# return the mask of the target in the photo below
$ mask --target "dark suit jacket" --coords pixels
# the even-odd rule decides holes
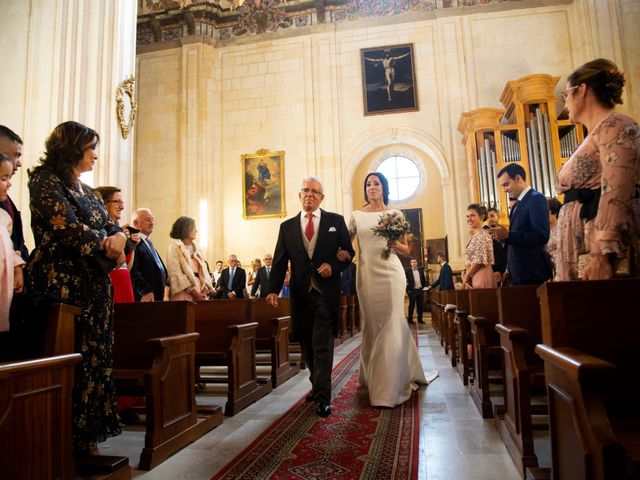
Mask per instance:
[[[267,272],[266,267],[262,266],[259,270],[252,286],[251,292],[251,296],[255,296],[259,287],[260,289],[260,298],[264,298],[268,295],[269,291],[269,277],[267,276]]]
[[[13,228],[11,236],[14,250],[19,252],[25,263],[28,259],[28,251],[25,245],[23,233],[23,226],[20,212],[8,195],[6,201],[0,201],[0,207],[9,213],[9,208],[8,203],[10,203],[14,214],[13,217]]]
[[[244,298],[244,291],[246,284],[246,271],[240,267],[236,267],[232,283],[232,289],[229,291],[228,285],[230,272],[228,267],[222,270],[221,275],[216,286],[223,292],[222,298],[227,298],[226,294],[233,290],[237,298]]]
[[[154,292],[154,301],[162,301],[164,297],[164,289],[168,282],[168,277],[166,268],[160,257],[162,268],[161,270],[155,261],[150,249],[145,242],[141,240],[136,249],[130,275],[134,292],[135,300],[140,302],[140,298],[150,292]]]
[[[407,283],[406,288],[407,292],[411,291],[411,290],[415,289],[415,282],[412,269],[410,268],[405,271]],[[422,268],[418,267],[417,269],[419,274],[420,281],[423,289],[425,287],[429,284],[426,282],[424,271]]]
[[[525,196],[522,200],[517,203],[511,213],[509,235],[507,241],[507,255],[508,271],[511,278],[511,285],[535,285],[543,283],[551,277],[552,273],[550,260],[545,247],[549,239],[550,229],[548,214],[548,203],[544,195],[532,189]]]
[[[287,270],[288,261],[291,261],[290,295],[292,312],[292,335],[294,340],[298,340],[299,324],[304,321],[305,302],[312,276],[320,289],[332,311],[334,326],[334,334],[337,334],[339,314],[340,274],[350,263],[337,261],[336,254],[338,249],[344,249],[353,257],[355,253],[352,247],[347,228],[343,217],[338,214],[321,210],[321,215],[313,258],[309,258],[302,236],[300,213],[281,224],[273,261],[269,289],[269,293],[278,294],[282,288]],[[324,263],[330,264],[332,269],[332,277],[322,278],[317,272],[317,268]]]
[[[439,277],[431,286],[433,288],[440,287],[440,291],[449,291],[455,289],[453,281],[453,275],[452,270],[448,263],[444,263],[441,267]]]

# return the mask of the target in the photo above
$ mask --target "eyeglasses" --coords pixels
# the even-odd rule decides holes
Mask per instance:
[[[569,88],[561,93],[561,98],[564,104],[567,100],[571,91],[579,87],[579,85],[577,85]]]
[[[306,194],[309,193],[310,193],[317,196],[323,195],[323,193],[322,192],[315,189],[309,188],[303,188],[302,187],[301,192]]]
[[[121,200],[110,200],[104,203],[106,204],[111,203],[115,203],[121,206],[125,205],[123,204],[125,203]]]

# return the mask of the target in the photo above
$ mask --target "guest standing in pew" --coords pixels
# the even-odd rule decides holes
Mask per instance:
[[[402,213],[388,208],[389,186],[386,177],[378,172],[367,174],[363,185],[365,204],[361,210],[354,211],[349,222],[349,231],[351,240],[357,239],[359,250],[359,258],[356,284],[362,330],[359,383],[368,389],[369,401],[373,407],[394,407],[407,401],[420,384],[425,385],[437,377],[437,370],[425,375],[416,344],[404,315],[404,298],[406,283],[406,275],[399,258],[399,254],[407,256],[411,251],[406,236],[394,242],[374,235],[373,228],[377,226],[383,213]],[[351,259],[351,254],[342,250],[338,252],[338,259]],[[390,256],[385,259],[381,255],[385,247],[391,249]],[[423,286],[426,281],[423,274],[419,279]]]
[[[510,226],[509,230],[500,225],[490,228],[491,235],[498,240],[506,241],[507,249],[507,268],[509,276],[510,285],[536,285],[541,284],[550,279],[552,275],[551,262],[546,248],[549,238],[549,224],[547,199],[540,193],[534,190],[528,185],[524,168],[519,164],[511,163],[498,172],[498,182],[510,198],[515,200],[510,212]]]
[[[27,266],[27,290],[32,293],[50,294],[64,302],[79,306],[82,312],[75,322],[75,350],[82,354],[82,361],[76,369],[72,399],[73,435],[73,447],[77,455],[97,452],[97,443],[120,433],[116,410],[115,394],[112,376],[113,308],[107,264],[116,265],[116,260],[123,261],[126,237],[111,220],[90,187],[80,182],[80,175],[91,170],[98,159],[97,148],[99,137],[97,132],[77,122],[70,121],[58,125],[46,140],[45,153],[38,166],[29,171],[30,212],[35,244]]]
[[[429,290],[439,287],[440,291],[449,291],[455,289],[454,284],[453,273],[451,268],[444,253],[440,252],[437,255],[437,260],[440,265],[440,271],[438,279],[426,288]]]
[[[149,208],[139,208],[132,215],[131,222],[139,231],[140,240],[134,256],[130,273],[136,301],[147,302],[168,300],[168,274],[165,265],[150,238],[154,228],[154,216]]]
[[[549,241],[547,245],[547,250],[550,256],[553,270],[555,276],[555,262],[554,257],[556,252],[557,246],[555,232],[557,225],[558,215],[562,205],[558,199],[554,197],[548,199],[549,212],[550,232],[550,236]]]
[[[218,284],[217,283],[221,275],[222,270],[224,265],[222,260],[218,260],[216,263],[216,267],[213,273],[212,274],[212,283],[214,286]]]
[[[492,267],[496,281],[498,285],[502,284],[504,275],[507,267],[507,248],[505,243],[492,237],[493,250],[494,256],[494,263]],[[496,208],[492,207],[487,209],[487,218],[486,223],[483,228],[488,230],[492,227],[498,226],[499,222],[499,212]]]
[[[417,306],[417,319],[419,324],[424,324],[423,318],[424,290],[427,284],[423,269],[418,267],[418,262],[416,258],[411,258],[410,263],[410,268],[405,271],[406,279],[406,290],[409,297],[408,317],[407,320],[409,324],[413,323],[413,314]]]
[[[497,283],[493,272],[494,256],[493,244],[491,235],[483,228],[483,223],[486,218],[486,207],[478,204],[472,204],[468,206],[466,217],[467,223],[471,230],[472,235],[465,249],[465,269],[462,273],[462,281],[466,288],[497,288]]]
[[[251,263],[251,269],[247,276],[245,290],[251,292],[257,276],[262,266],[261,260],[259,258],[255,258]],[[260,293],[258,288],[257,294]]]
[[[246,281],[246,271],[240,267],[240,263],[234,253],[228,256],[228,267],[222,270],[216,289],[216,298],[226,298],[224,299],[244,298],[244,293]]]
[[[22,139],[14,132],[5,126],[0,125],[0,152],[8,157],[12,163],[12,169],[11,178],[15,175],[22,164],[21,160],[23,143]],[[0,208],[6,211],[12,219],[13,227],[11,237],[15,250],[19,251],[22,258],[26,262],[28,258],[28,251],[24,239],[21,213],[11,199],[8,194],[5,200],[0,200]],[[15,273],[21,278],[22,276],[22,270]]]
[[[167,264],[170,288],[171,300],[182,300],[197,301],[206,300],[214,289],[207,269],[203,251],[199,248],[195,242],[197,231],[195,220],[189,217],[183,216],[177,219],[173,225],[170,234],[171,239],[168,247]]]
[[[129,241],[125,245],[125,261],[110,272],[110,277],[113,288],[113,299],[114,303],[119,303],[134,302],[134,297],[131,279],[129,272],[132,265],[135,254],[135,247],[140,243],[140,238],[138,234],[130,234],[124,225],[123,230]],[[120,188],[109,186],[102,186],[94,188],[94,192],[103,203],[109,217],[118,226],[124,209],[124,205]]]
[[[22,269],[25,263],[21,256],[19,251],[15,250],[11,235],[13,225],[10,215],[5,211],[0,208],[0,332],[9,332],[9,310],[11,305],[14,292],[21,292],[23,288],[22,277]],[[11,185],[11,180],[13,169],[13,164],[9,157],[0,152],[0,201],[6,201],[8,197],[7,193]],[[15,274],[19,269],[20,275]]]
[[[266,298],[269,291],[269,280],[271,275],[271,271],[273,258],[270,253],[266,253],[263,258],[264,266],[260,268],[257,274],[251,290],[251,297],[255,297],[259,295],[260,298]]]
[[[555,240],[556,248],[554,253],[556,268],[555,281],[582,279],[588,280],[611,279],[617,274],[638,275],[640,258],[640,128],[631,117],[614,112],[615,104],[621,104],[625,78],[614,62],[604,59],[597,59],[581,66],[568,77],[566,90],[562,94],[571,123],[584,125],[589,133],[558,172],[556,189],[559,194],[564,194],[564,204],[559,214]]]
[[[275,250],[272,273],[267,300],[272,306],[277,306],[279,293],[283,285],[289,261],[291,261],[291,276],[290,289],[293,341],[299,341],[309,368],[312,390],[307,400],[317,402],[317,414],[322,417],[331,415],[331,377],[333,358],[334,337],[338,331],[339,312],[340,272],[348,266],[349,261],[340,261],[335,257],[339,249],[346,249],[350,255],[354,254],[343,216],[319,209],[324,197],[322,183],[316,177],[308,177],[303,180],[299,196],[302,206],[302,212],[281,224]]]

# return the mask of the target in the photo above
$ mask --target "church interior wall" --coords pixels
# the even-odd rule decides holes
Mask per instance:
[[[347,219],[360,202],[356,188],[369,157],[381,146],[394,144],[393,134],[379,139],[377,147],[352,159],[353,145],[371,132],[412,129],[429,138],[446,161],[447,175],[432,183],[410,205],[425,208],[425,224],[434,229],[433,235],[448,234],[453,264],[460,264],[467,235],[463,212],[470,200],[468,192],[469,177],[464,153],[456,127],[461,112],[480,107],[500,107],[499,97],[506,82],[534,72],[565,76],[557,86],[557,94],[565,87],[566,75],[592,52],[577,51],[589,38],[580,23],[573,23],[579,3],[441,18],[413,22],[378,24],[373,29],[360,22],[358,28],[337,27],[290,38],[279,38],[219,47],[201,42],[197,61],[203,62],[206,51],[214,67],[205,84],[183,85],[184,61],[178,60],[186,47],[138,54],[141,112],[138,128],[136,172],[148,170],[142,166],[154,162],[157,174],[136,176],[136,203],[153,207],[159,194],[150,178],[172,178],[183,163],[189,165],[184,174],[190,175],[195,163],[204,162],[215,175],[200,184],[189,203],[173,201],[179,190],[158,204],[160,231],[167,230],[178,214],[198,215],[197,199],[210,198],[207,243],[209,258],[223,258],[232,250],[245,262],[274,248],[280,218],[244,220],[242,209],[242,183],[240,155],[262,149],[285,151],[285,192],[287,216],[299,211],[298,191],[301,178],[313,174],[323,179],[326,196],[323,207],[343,213]],[[419,110],[415,112],[363,116],[360,48],[413,43]],[[178,97],[202,96],[212,110],[211,130],[205,132],[212,149],[184,159],[178,147],[182,118],[178,109],[192,110],[193,106],[178,102]],[[153,132],[146,131],[145,117],[157,122],[166,116],[173,132],[156,133],[163,139],[154,145]],[[436,201],[445,203],[453,219],[433,218],[429,203]],[[172,151],[177,157],[173,166]]]

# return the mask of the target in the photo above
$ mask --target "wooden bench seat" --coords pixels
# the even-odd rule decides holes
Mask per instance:
[[[494,408],[491,397],[490,382],[497,382],[502,383],[502,377],[501,354],[499,337],[494,327],[498,322],[498,310],[497,289],[469,289],[469,313],[468,318],[471,330],[473,354],[474,381],[470,389],[470,393],[483,418],[492,418],[494,414]],[[491,372],[496,372],[492,376]]]
[[[198,383],[218,383],[223,382],[227,384],[227,401],[225,405],[225,415],[232,416],[269,393],[273,388],[270,376],[258,377],[256,367],[256,334],[258,325],[254,320],[254,301],[249,299],[235,299],[231,300],[213,300],[197,302],[196,315],[196,329],[200,335],[196,347],[196,374]],[[199,371],[202,366],[226,366],[226,374],[223,378],[217,377],[203,379]]]
[[[543,344],[536,346],[536,353],[544,359],[549,410],[553,479],[618,479],[639,478],[640,468],[640,412],[635,392],[639,369],[638,340],[640,332],[637,309],[637,298],[640,291],[640,278],[608,281],[556,282],[543,285],[538,289],[541,308]]]
[[[191,302],[151,302],[147,303],[124,303],[115,305],[114,330],[114,377],[118,394],[145,397],[146,422],[145,445],[140,455],[139,469],[148,470],[160,464],[167,458],[222,423],[222,410],[214,406],[205,411],[197,408],[195,394],[195,361],[196,343],[200,335],[195,332],[195,304]]]
[[[0,364],[0,477],[15,480],[59,478],[65,480],[73,479],[75,470],[71,444],[71,393],[73,388],[74,368],[82,359],[81,354],[68,354],[53,357],[27,360]]]
[[[294,376],[300,371],[299,364],[291,360],[289,352],[289,339],[291,332],[290,304],[288,299],[279,299],[277,309],[267,303],[265,299],[254,299],[254,319],[258,325],[256,332],[256,346],[257,352],[268,352],[271,375],[272,387],[275,388]]]
[[[503,353],[504,379],[503,389],[504,415],[497,416],[496,421],[501,437],[523,478],[527,468],[538,468],[538,460],[534,450],[532,414],[547,414],[546,402],[532,407],[532,396],[544,395],[544,364],[534,351],[536,344],[540,343],[542,338],[539,301],[536,292],[538,286],[515,286],[498,289],[499,324],[495,327],[500,337],[500,345]]]
[[[470,324],[468,319],[469,309],[469,289],[456,290],[456,309],[454,315],[454,323],[456,330],[457,348],[456,348],[458,356],[457,370],[463,382],[463,385],[468,385],[473,369],[473,358],[469,358],[468,354],[467,345],[471,344],[471,333]]]

